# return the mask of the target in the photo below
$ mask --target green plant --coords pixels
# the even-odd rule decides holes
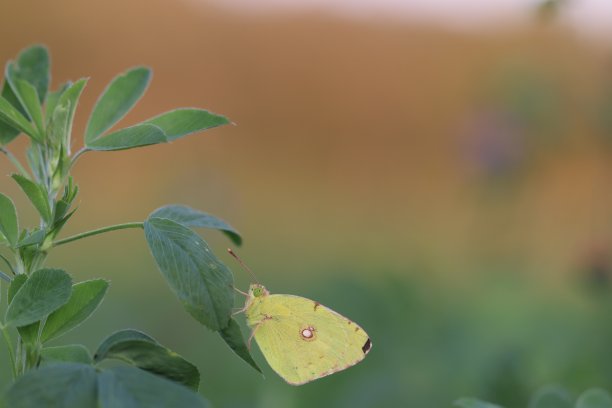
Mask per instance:
[[[230,270],[219,261],[207,244],[192,228],[200,227],[221,230],[235,245],[240,245],[241,237],[229,224],[211,215],[180,205],[167,206],[154,211],[145,221],[114,225],[60,239],[59,234],[76,210],[74,203],[79,189],[71,175],[71,170],[78,159],[87,152],[121,150],[169,142],[190,134],[230,123],[226,118],[200,109],[176,109],[127,128],[109,131],[138,101],[150,82],[150,69],[142,67],[133,68],[113,80],[98,100],[89,119],[84,138],[84,147],[75,153],[71,151],[73,118],[87,79],[65,84],[49,93],[50,62],[47,50],[44,46],[33,46],[21,52],[16,60],[7,63],[0,101],[0,150],[16,167],[17,173],[11,175],[40,215],[40,224],[30,228],[20,227],[13,200],[0,192],[0,242],[4,249],[0,259],[4,266],[0,274],[7,291],[7,309],[1,324],[2,333],[9,351],[11,369],[15,380],[2,396],[9,407],[156,407],[175,406],[204,407],[208,403],[196,393],[199,383],[199,372],[196,367],[146,334],[133,330],[122,330],[104,339],[93,356],[83,345],[47,346],[47,342],[60,336],[80,324],[96,310],[110,284],[101,278],[73,284],[71,276],[63,270],[43,267],[48,253],[55,247],[97,234],[128,228],[142,229],[154,258],[166,280],[187,311],[201,324],[218,333],[236,354],[257,370],[237,323],[230,315],[234,300],[233,278]],[[29,138],[26,167],[8,150],[7,145],[22,133]],[[102,368],[97,364],[108,359],[120,360],[127,364],[107,369]]]
[[[566,390],[553,386],[543,388],[533,395],[528,404],[527,408],[612,408],[612,397],[607,391],[596,388],[590,389],[582,393],[575,401]],[[455,406],[462,408],[503,408],[498,405],[493,404],[472,398],[463,398],[455,401]]]

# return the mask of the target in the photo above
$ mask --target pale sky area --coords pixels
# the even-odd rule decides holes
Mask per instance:
[[[280,12],[308,10],[328,11],[365,18],[369,16],[389,16],[419,22],[432,22],[456,28],[471,29],[489,25],[495,25],[503,21],[511,22],[529,18],[539,0],[209,0],[223,6],[247,12]],[[567,3],[562,14],[562,20],[587,34],[606,35],[612,40],[612,0],[566,0]],[[208,0],[189,0],[199,2]]]

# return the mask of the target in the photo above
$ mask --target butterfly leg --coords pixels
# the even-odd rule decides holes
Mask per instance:
[[[251,342],[256,333],[260,326],[264,324],[266,320],[268,320],[272,319],[270,316],[266,315],[264,315],[264,317],[255,327],[252,331],[247,344],[247,345],[250,352],[251,346]]]
[[[237,310],[232,313],[232,316],[245,312],[247,308],[247,305],[246,305],[242,308]],[[244,292],[233,286],[232,287],[233,289],[239,293],[247,297],[248,299],[249,295],[249,294]]]
[[[246,311],[246,307],[244,307],[242,308],[237,310],[232,313],[232,316],[242,313]]]

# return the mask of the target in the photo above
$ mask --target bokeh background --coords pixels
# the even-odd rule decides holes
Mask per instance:
[[[127,230],[94,237],[55,249],[47,263],[67,269],[78,280],[101,276],[112,280],[110,293],[94,317],[56,343],[83,342],[93,349],[111,331],[130,327],[145,331],[198,365],[202,373],[201,392],[218,407],[449,407],[455,398],[469,394],[510,407],[525,407],[531,394],[545,384],[560,384],[575,394],[593,385],[612,389],[612,229],[612,53],[611,8],[608,0],[524,1],[277,1],[131,0],[77,1],[0,0],[0,61],[7,61],[31,43],[45,43],[53,54],[53,87],[67,80],[92,77],[77,112],[76,135],[81,134],[94,101],[113,76],[131,66],[144,64],[154,68],[154,81],[142,101],[121,124],[130,124],[178,106],[197,106],[228,115],[236,124],[166,145],[113,153],[89,153],[80,160],[73,173],[81,188],[80,208],[64,235],[115,223],[143,220],[155,207],[178,202],[224,217],[241,231],[246,241],[239,252],[270,291],[308,296],[348,316],[367,329],[375,346],[365,362],[349,370],[298,388],[288,386],[269,369],[258,351],[254,351],[266,374],[264,379],[233,355],[215,334],[204,329],[184,312],[157,270],[140,230]],[[250,280],[224,252],[228,242],[217,232],[203,232],[215,251],[234,271],[238,287],[246,288]],[[18,202],[22,223],[35,223],[35,213],[8,177],[3,177],[0,188]],[[8,382],[8,366],[3,362],[0,380]],[[13,171],[4,159],[0,164],[2,175]],[[11,148],[18,152],[25,144],[17,140]]]

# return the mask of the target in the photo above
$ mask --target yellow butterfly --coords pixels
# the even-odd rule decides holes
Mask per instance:
[[[345,369],[362,361],[371,349],[372,343],[367,334],[362,328],[350,320],[315,301],[302,297],[290,295],[272,294],[261,284],[251,284],[247,295],[247,299],[244,307],[247,323],[252,330],[252,334],[266,359],[274,371],[290,384],[300,385]]]

